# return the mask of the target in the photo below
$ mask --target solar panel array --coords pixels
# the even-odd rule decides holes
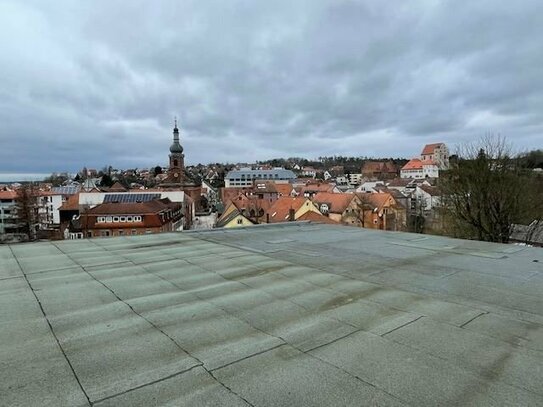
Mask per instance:
[[[72,195],[78,193],[80,190],[80,186],[63,186],[59,187],[54,187],[52,188],[52,192],[54,193],[66,195]]]
[[[103,203],[113,202],[124,203],[147,202],[156,199],[160,199],[161,193],[128,193],[126,194],[107,194],[104,196]]]

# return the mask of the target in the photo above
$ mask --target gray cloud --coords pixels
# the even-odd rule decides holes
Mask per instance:
[[[188,163],[226,161],[231,162],[297,155],[312,157],[337,154],[412,157],[425,142],[444,141],[453,145],[493,131],[509,137],[517,149],[543,148],[541,111],[543,107],[543,50],[541,46],[543,2],[532,0],[514,3],[489,1],[465,2],[430,0],[385,2],[322,0],[258,2],[244,1],[132,1],[56,2],[3,0],[0,7],[0,171],[45,172],[111,165],[125,167],[165,164],[173,116],[178,115]]]

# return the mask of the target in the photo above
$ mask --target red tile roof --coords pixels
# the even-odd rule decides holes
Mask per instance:
[[[293,187],[291,184],[275,184],[275,187],[278,193],[283,196],[290,196],[294,188]]]
[[[397,171],[396,166],[391,162],[373,162],[365,162],[362,168],[362,173],[396,173]]]
[[[265,211],[268,210],[275,201],[274,200],[270,201],[269,199],[260,199],[256,196],[247,196],[243,194],[239,194],[237,198],[230,201],[240,212],[246,216],[248,216],[248,214],[251,210],[255,210],[255,214],[260,212],[261,209]]]
[[[413,170],[422,169],[422,164],[421,160],[417,158],[413,158],[406,164],[402,167],[402,170]]]
[[[435,149],[440,146],[444,144],[442,143],[431,143],[433,144],[429,144],[425,145],[421,154],[422,155],[428,155],[433,154]]]
[[[244,193],[252,190],[252,187],[245,187],[241,188],[235,187],[222,187],[224,188],[220,188],[220,199],[225,205],[226,206],[228,202],[233,200],[238,197],[239,193]]]
[[[310,184],[306,185],[296,188],[297,192],[303,195],[306,192],[332,192],[335,186],[334,184],[324,183],[316,183],[314,184]]]
[[[423,166],[428,165],[436,165],[434,161],[432,160],[421,160],[417,158],[412,158],[407,164],[402,167],[402,170],[419,170],[423,168]]]
[[[269,214],[269,222],[272,223],[280,222],[284,222],[288,221],[290,209],[297,211],[307,202],[308,202],[312,205],[311,201],[304,197],[281,197],[276,200],[268,210],[266,214]]]
[[[313,197],[313,201],[319,204],[327,203],[329,207],[329,212],[342,214],[347,208],[351,203],[355,196],[354,194],[344,193],[339,193],[319,192]]]
[[[128,191],[121,183],[117,181],[108,189],[106,189],[110,192],[124,192]]]
[[[379,211],[383,209],[391,199],[394,205],[396,202],[393,196],[389,193],[357,193],[356,195],[361,199],[363,203],[368,204]]]
[[[16,199],[17,197],[17,192],[15,191],[0,191],[0,199]]]

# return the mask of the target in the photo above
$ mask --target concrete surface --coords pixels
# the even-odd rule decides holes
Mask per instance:
[[[482,243],[403,233],[384,232],[337,226],[295,223],[242,229],[201,231],[141,236],[0,246],[0,406],[342,406],[543,405],[543,249]]]

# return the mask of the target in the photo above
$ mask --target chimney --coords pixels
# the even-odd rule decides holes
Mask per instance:
[[[270,223],[270,214],[268,213],[266,213],[266,223]]]
[[[288,220],[290,221],[294,221],[295,219],[295,210],[292,208],[290,208],[289,211],[289,215]]]

